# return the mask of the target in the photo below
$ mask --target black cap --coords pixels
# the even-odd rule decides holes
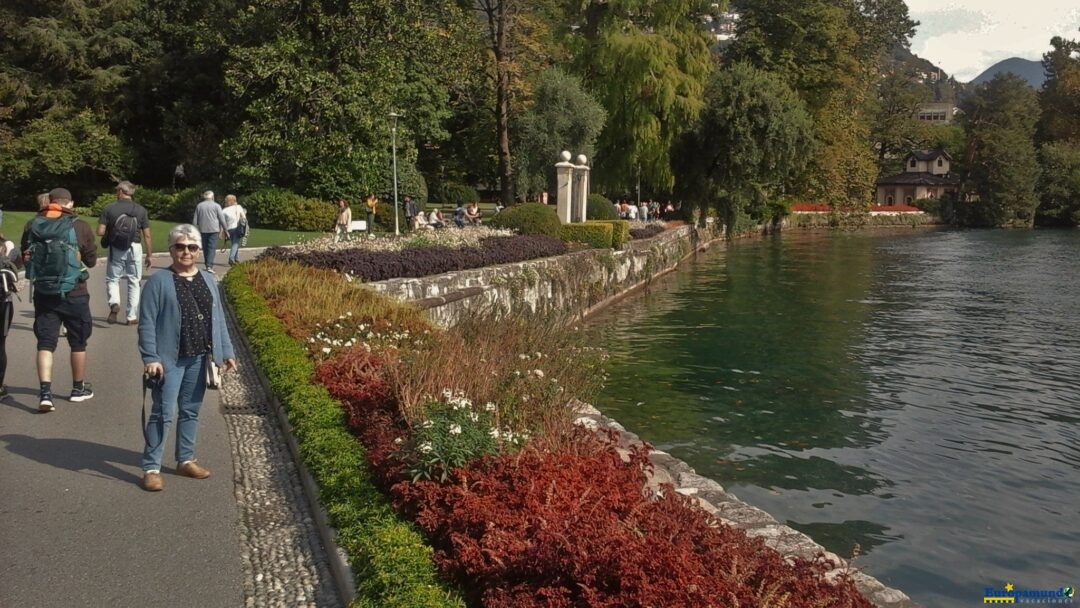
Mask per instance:
[[[53,188],[49,193],[49,197],[50,201],[67,200],[72,200],[72,196],[69,190],[62,188]]]

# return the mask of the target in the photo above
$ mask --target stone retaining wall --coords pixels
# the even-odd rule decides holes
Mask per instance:
[[[555,257],[425,277],[394,279],[366,284],[376,290],[397,299],[411,301],[426,309],[434,322],[451,327],[465,314],[475,314],[478,310],[491,309],[500,314],[547,314],[555,312],[566,312],[584,316],[645,285],[654,278],[673,269],[686,257],[715,238],[711,230],[681,226],[650,239],[631,242],[621,251],[591,249]]]
[[[584,317],[648,284],[651,280],[674,269],[682,260],[722,238],[712,231],[683,226],[646,240],[630,242],[623,251],[588,250],[551,258],[412,279],[395,279],[367,285],[397,299],[412,301],[428,311],[431,318],[444,326],[451,326],[464,315],[489,307],[503,314],[566,312]],[[660,450],[649,454],[654,467],[649,483],[656,491],[664,484],[672,484],[676,492],[694,497],[700,506],[723,522],[744,529],[750,537],[764,537],[766,544],[785,556],[831,561],[829,577],[849,576],[863,595],[881,608],[911,608],[918,606],[906,595],[861,572],[802,533],[779,523],[764,511],[738,500],[718,483],[697,474],[689,465]],[[578,425],[618,430],[623,449],[641,443],[641,439],[588,404],[579,404]]]

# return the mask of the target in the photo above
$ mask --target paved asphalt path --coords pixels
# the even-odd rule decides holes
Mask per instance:
[[[53,384],[56,412],[38,414],[32,305],[27,301],[16,302],[14,323],[6,345],[9,359],[6,382],[12,395],[0,401],[0,607],[34,608],[183,606],[188,607],[234,607],[243,604],[242,568],[230,442],[216,391],[208,391],[201,412],[197,456],[214,474],[207,480],[195,480],[174,475],[175,424],[170,430],[163,465],[165,491],[151,494],[140,489],[142,436],[140,421],[142,364],[137,349],[137,327],[107,324],[103,260],[99,260],[88,281],[95,326],[89,342],[87,379],[93,383],[94,398],[78,404],[66,401],[71,382],[67,343],[62,337],[56,353]],[[227,270],[226,255],[219,252],[216,269],[220,277]],[[168,256],[153,256],[154,271],[169,265]]]

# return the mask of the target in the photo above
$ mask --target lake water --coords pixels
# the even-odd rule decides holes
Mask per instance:
[[[649,292],[620,303],[590,322],[611,354],[610,381],[596,406],[654,445],[684,460],[740,497],[847,558],[858,548],[857,566],[927,606],[980,606],[985,586],[1052,589],[1080,583],[1080,231],[865,232],[853,233],[799,233],[722,245],[655,283]]]

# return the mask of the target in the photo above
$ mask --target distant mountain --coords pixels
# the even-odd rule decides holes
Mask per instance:
[[[893,48],[890,60],[885,69],[899,71],[910,75],[921,83],[931,93],[928,101],[937,102],[955,103],[963,91],[963,85],[957,81],[931,62],[912,53],[909,48],[898,45]]]
[[[1002,61],[992,66],[971,81],[970,85],[976,86],[993,79],[997,74],[1010,72],[1024,79],[1035,89],[1041,89],[1045,80],[1045,74],[1041,62],[1014,57]]]

